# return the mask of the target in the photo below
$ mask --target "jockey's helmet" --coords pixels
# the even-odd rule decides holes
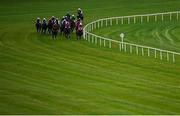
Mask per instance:
[[[81,11],[81,8],[78,8],[78,11]]]

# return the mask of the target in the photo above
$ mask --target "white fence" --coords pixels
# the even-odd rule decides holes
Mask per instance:
[[[158,58],[161,60],[167,59],[165,60],[170,61],[176,62],[176,57],[180,56],[180,53],[175,52],[151,47],[140,45],[114,40],[100,36],[99,36],[92,33],[90,32],[94,30],[94,29],[98,29],[104,27],[121,24],[140,23],[153,21],[158,22],[156,21],[161,21],[170,20],[168,21],[177,20],[178,22],[179,18],[180,11],[174,11],[176,12],[157,13],[153,14],[137,15],[127,16],[115,17],[100,19],[92,22],[88,24],[84,27],[84,31],[83,35],[84,39],[88,41],[93,43],[98,44],[101,46],[112,48],[113,43],[117,45],[118,45],[119,50],[122,51],[132,53],[136,53],[137,55],[141,54],[143,56],[147,55],[148,56],[153,56],[154,58]]]

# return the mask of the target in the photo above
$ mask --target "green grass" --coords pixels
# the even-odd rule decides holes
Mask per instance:
[[[88,43],[85,41],[76,41],[74,34],[70,41],[58,36],[58,40],[52,40],[50,36],[44,36],[36,33],[33,23],[38,16],[47,18],[53,15],[61,17],[68,11],[74,12],[79,7],[83,8],[85,15],[85,23],[95,20],[99,18],[115,16],[161,12],[179,10],[180,0],[153,0],[149,1],[145,0],[116,0],[112,1],[106,0],[75,0],[59,0],[33,0],[29,1],[19,0],[2,0],[0,6],[0,82],[0,114],[180,114],[180,62],[175,63],[163,61],[149,57],[144,57],[131,54],[122,53],[115,49],[102,48],[96,45]],[[179,50],[179,43],[175,43],[174,49]],[[133,42],[141,42],[138,38],[134,38]],[[146,32],[141,30],[146,38]],[[173,35],[178,36],[177,30]],[[158,41],[150,41],[151,45],[153,43]],[[129,33],[132,36],[137,34]],[[154,29],[153,24],[150,28]],[[147,34],[148,37],[153,35]],[[129,29],[129,27],[121,27]],[[169,44],[168,48],[172,47]],[[107,32],[105,28],[103,31]]]

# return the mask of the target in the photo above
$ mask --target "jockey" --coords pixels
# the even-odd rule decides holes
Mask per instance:
[[[75,16],[73,14],[71,17],[72,22],[73,21],[75,21]]]
[[[82,14],[83,12],[80,7],[79,9],[78,7],[77,14]]]
[[[53,24],[54,24],[56,20],[55,16],[52,16],[51,19]]]
[[[75,16],[73,15],[72,14],[70,22],[71,26],[71,32],[73,32],[75,27],[76,27],[75,20]]]
[[[63,34],[65,26],[65,23],[66,19],[64,15],[60,21],[60,33]]]
[[[42,26],[43,24],[43,26],[47,25],[46,18],[43,18]]]
[[[79,18],[76,22],[76,31],[78,29],[80,22],[81,24],[81,19]]]
[[[66,15],[68,20],[72,19],[71,18],[71,16],[69,12],[68,11]]]
[[[63,25],[65,21],[65,16],[63,16],[60,21],[60,23],[59,21],[60,25]]]
[[[83,22],[84,15],[83,17],[83,12],[80,7],[79,9],[78,7],[77,14],[77,19],[79,19],[80,18]]]
[[[70,29],[70,23],[67,19],[65,22],[65,29]]]
[[[37,23],[40,23],[41,22],[39,16],[37,19]]]
[[[43,18],[42,28],[41,33],[44,33],[45,35],[47,28],[47,23],[45,18]]]
[[[43,23],[46,23],[46,18],[43,18]]]
[[[55,16],[52,16],[51,19],[54,20],[55,20]]]
[[[37,32],[39,33],[41,30],[41,21],[39,17],[38,17],[36,21],[36,24],[35,24]]]
[[[59,19],[57,17],[56,20],[55,20],[58,25],[59,23]]]

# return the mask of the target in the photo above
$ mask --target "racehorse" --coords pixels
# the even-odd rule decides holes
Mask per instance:
[[[70,23],[71,27],[71,32],[73,32],[75,28],[76,25],[74,20],[70,20],[71,25]]]
[[[76,25],[75,20],[75,16],[73,14],[70,20],[71,30],[71,32],[73,32]]]
[[[47,24],[48,29],[48,33],[51,34],[52,32],[53,23],[51,19],[48,21],[48,26]]]
[[[37,32],[40,33],[41,29],[41,23],[40,18],[37,18],[36,24],[35,24]]]
[[[81,22],[77,28],[76,32],[77,40],[80,39],[81,39],[81,38],[83,34],[83,27]]]
[[[57,36],[59,30],[59,26],[57,22],[55,22],[52,27],[52,37],[54,40]]]
[[[46,34],[46,31],[48,26],[46,22],[46,21],[45,17],[43,20],[41,33]]]
[[[65,17],[64,15],[60,22],[60,33],[61,35],[64,34],[65,24]]]
[[[71,30],[70,22],[67,20],[65,22],[65,27],[64,34],[66,38],[70,38]]]

